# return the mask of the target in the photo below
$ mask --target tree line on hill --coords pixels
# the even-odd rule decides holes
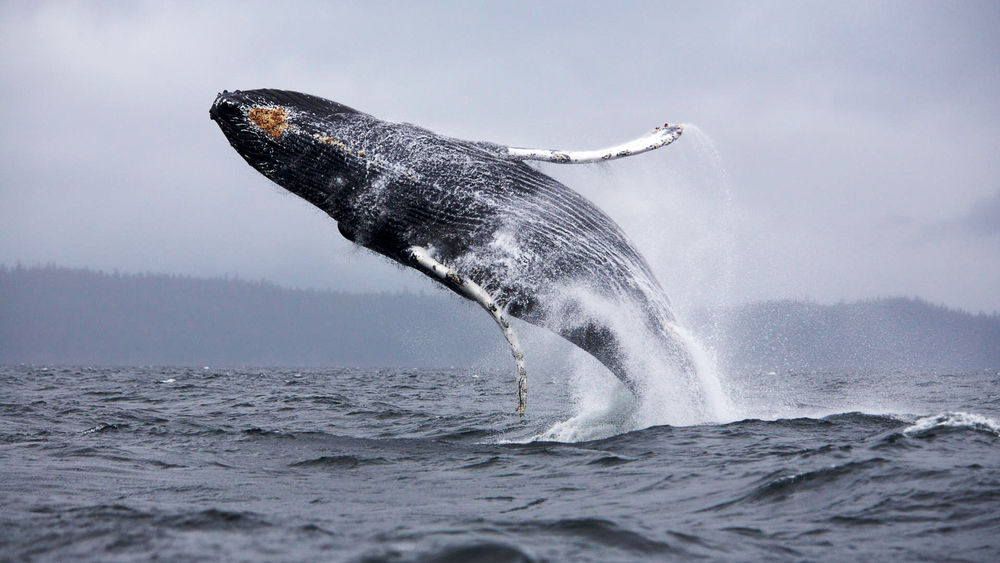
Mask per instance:
[[[447,292],[358,294],[330,291],[286,289],[269,283],[231,279],[203,279],[157,274],[122,274],[56,267],[0,267],[0,364],[307,366],[410,367],[477,366],[507,361],[504,342],[490,318],[475,305]],[[969,314],[915,299],[891,298],[829,305],[798,301],[774,301],[694,313],[687,320],[717,353],[724,365],[732,369],[776,370],[913,369],[957,371],[1000,367],[1000,315]]]

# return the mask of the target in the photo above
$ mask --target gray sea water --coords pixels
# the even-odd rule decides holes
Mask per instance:
[[[558,373],[533,377],[527,417],[516,417],[510,373],[466,370],[337,370],[172,368],[0,367],[0,560],[345,560],[461,561],[818,560],[998,560],[1000,546],[1000,373],[789,373],[745,374],[723,381],[736,415],[726,422],[631,429],[635,418],[618,398],[595,410],[589,399]]]

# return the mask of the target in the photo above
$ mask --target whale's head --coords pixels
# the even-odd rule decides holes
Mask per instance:
[[[245,91],[223,92],[217,96],[210,110],[210,118],[217,123],[233,147],[251,166],[282,187],[329,212],[333,212],[340,193],[357,180],[351,172],[358,167],[358,159],[339,138],[349,132],[351,119],[362,114],[346,106],[319,97],[283,90],[262,89]]]

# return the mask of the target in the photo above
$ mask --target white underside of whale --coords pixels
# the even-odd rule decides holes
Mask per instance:
[[[683,129],[683,125],[674,125],[664,124],[648,134],[633,140],[617,145],[601,149],[576,151],[508,147],[508,155],[519,160],[534,160],[558,163],[588,163],[605,161],[639,154],[660,148],[671,143],[681,136]]]
[[[516,364],[516,378],[517,412],[523,415],[526,407],[527,389],[527,377],[523,355],[521,351],[518,339],[505,313],[485,290],[471,279],[461,276],[454,270],[435,260],[427,249],[419,246],[413,246],[408,249],[409,255],[419,269],[439,279],[446,284],[456,289],[469,299],[477,303],[490,314],[501,329],[509,345]]]

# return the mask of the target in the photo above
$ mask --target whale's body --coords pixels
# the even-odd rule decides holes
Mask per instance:
[[[345,238],[405,266],[414,267],[463,296],[495,310],[495,318],[504,326],[503,312],[555,332],[594,356],[627,384],[633,385],[616,333],[590,305],[593,299],[627,304],[644,313],[634,321],[660,336],[663,348],[683,364],[690,360],[673,330],[674,319],[667,299],[645,260],[614,221],[584,197],[522,161],[528,157],[565,163],[580,153],[520,149],[441,136],[414,125],[385,122],[332,101],[282,90],[256,90],[220,94],[209,112],[245,161],[277,184],[309,201],[332,217]],[[480,287],[485,303],[469,287]],[[625,149],[606,158],[627,155]]]

